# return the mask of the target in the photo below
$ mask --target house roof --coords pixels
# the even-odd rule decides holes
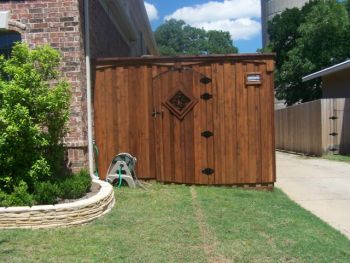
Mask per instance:
[[[338,72],[345,69],[350,68],[350,60],[347,60],[343,62],[332,66],[319,71],[303,77],[302,79],[303,81],[304,82],[320,77],[328,75],[334,73]]]

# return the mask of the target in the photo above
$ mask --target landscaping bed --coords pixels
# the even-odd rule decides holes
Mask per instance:
[[[77,200],[64,200],[65,202],[55,205],[43,205],[28,207],[0,207],[0,229],[32,228],[31,229],[64,227],[81,225],[91,221],[101,216],[110,211],[114,204],[114,194],[112,186],[105,182],[98,180],[94,180],[92,186],[92,191],[81,198]]]
[[[278,188],[273,192],[261,192],[219,187],[194,187],[171,185],[151,184],[148,191],[125,188],[115,191],[117,203],[110,213],[88,225],[69,228],[34,231],[28,230],[14,230],[0,231],[0,257],[5,262],[172,262],[348,262],[350,255],[350,240],[290,200]]]

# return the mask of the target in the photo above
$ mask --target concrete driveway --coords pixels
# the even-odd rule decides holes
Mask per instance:
[[[306,158],[301,156],[290,154],[277,152],[277,181],[276,186],[280,188],[293,200],[332,226],[337,229],[350,238],[350,165],[345,163],[314,158]]]

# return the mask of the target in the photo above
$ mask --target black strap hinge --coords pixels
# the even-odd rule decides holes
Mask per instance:
[[[200,82],[203,84],[208,84],[212,82],[212,80],[211,79],[207,77],[204,77],[200,79]]]
[[[208,100],[213,98],[213,95],[206,92],[206,93],[203,94],[199,97],[204,100]]]
[[[202,172],[202,173],[206,175],[210,175],[214,173],[216,171],[214,169],[210,168],[205,168],[207,169],[203,169]]]
[[[201,137],[202,136],[206,138],[209,138],[213,136],[215,134],[213,132],[209,131],[205,131],[201,133]]]

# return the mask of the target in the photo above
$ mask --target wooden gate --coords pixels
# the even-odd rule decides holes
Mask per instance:
[[[153,100],[154,110],[152,114],[155,126],[156,160],[156,176],[158,181],[165,182],[169,182],[193,184],[208,184],[208,177],[204,177],[200,170],[209,169],[206,160],[201,161],[202,157],[207,154],[207,150],[197,148],[205,143],[200,131],[201,123],[206,123],[207,117],[204,107],[200,107],[200,98],[201,82],[207,84],[211,79],[189,67],[182,67],[179,62],[176,66],[162,69],[160,73],[153,78]],[[207,173],[212,175],[213,172]],[[211,134],[206,137],[209,138]]]
[[[105,174],[108,165],[114,155],[120,152],[129,152],[138,158],[137,172],[140,178],[176,183],[229,185],[240,184],[272,184],[275,180],[274,131],[273,116],[273,60],[271,55],[230,56],[121,59],[106,59],[96,61],[95,91],[94,96],[95,124],[95,135],[100,154],[98,161],[101,174]]]

